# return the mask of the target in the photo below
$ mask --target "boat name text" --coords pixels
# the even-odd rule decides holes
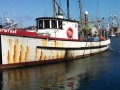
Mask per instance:
[[[4,29],[0,29],[0,32],[9,33],[16,33],[16,30]]]

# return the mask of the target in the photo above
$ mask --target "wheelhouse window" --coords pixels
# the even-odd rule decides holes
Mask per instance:
[[[0,25],[0,28],[2,28],[2,25]]]
[[[39,23],[39,29],[43,28],[43,20],[40,20]]]
[[[50,20],[44,20],[44,28],[50,28]]]
[[[55,20],[51,20],[52,29],[53,28],[57,28],[57,21]]]
[[[62,21],[58,21],[59,30],[60,29],[64,28],[62,26]]]

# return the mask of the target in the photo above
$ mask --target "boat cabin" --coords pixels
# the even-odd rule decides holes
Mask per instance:
[[[41,18],[36,18],[36,21],[37,25],[36,23],[37,27],[36,25],[37,29],[37,33],[40,35],[50,35],[50,37],[62,38],[77,39],[78,39],[78,25],[77,21],[73,20],[65,19],[61,18],[57,18],[45,17],[39,17]]]

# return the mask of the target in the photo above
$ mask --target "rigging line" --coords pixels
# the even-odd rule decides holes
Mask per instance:
[[[94,14],[95,10],[91,2],[91,0],[89,0],[90,2],[90,4],[93,10],[93,12]],[[94,17],[95,17],[95,16],[94,15]]]
[[[47,16],[46,10],[45,8],[44,17]],[[44,2],[45,4],[45,1]]]
[[[97,0],[97,4],[96,15],[96,20],[98,17],[98,0]]]
[[[42,6],[41,6],[42,8],[46,0],[42,0]],[[30,25],[33,21],[32,19],[31,22],[26,25],[29,26],[30,26]],[[40,11],[40,9],[37,14],[35,16],[36,18],[38,14],[39,16]]]
[[[4,12],[4,14],[13,7],[21,0],[19,0],[16,2],[9,8]],[[1,14],[1,16],[2,16],[2,15]]]
[[[116,4],[115,6],[115,16],[116,14]]]
[[[2,13],[4,12],[0,9],[0,10]]]
[[[10,10],[11,8],[17,4],[20,0],[19,0],[15,3],[7,10],[6,11]]]
[[[78,14],[80,14],[79,11],[79,7],[77,3],[79,2],[77,0],[75,3],[76,9]],[[79,17],[81,15],[77,15],[78,17],[75,19],[79,19]]]
[[[53,29],[54,32],[53,33],[55,33],[55,37],[56,37],[56,33],[59,32],[58,28]],[[58,14],[60,13],[59,11],[57,12],[57,9],[55,8],[55,12],[57,12]],[[55,17],[56,18],[56,22],[57,22],[57,17]],[[59,4],[60,4],[60,0],[59,0]],[[59,7],[60,10],[60,7]],[[55,2],[54,3],[55,3]],[[59,13],[58,12],[59,12]],[[57,26],[56,27],[57,27]],[[52,34],[52,33],[51,33]],[[55,39],[56,40],[56,39]]]
[[[64,6],[63,9],[64,11],[66,8],[66,3],[63,4],[65,5],[61,4]]]
[[[110,17],[110,14],[111,6],[110,4],[109,12],[109,16],[107,17]],[[110,18],[108,18],[108,22],[110,22]]]
[[[86,2],[84,2],[86,9],[87,7],[87,12],[89,10],[88,5],[87,6]],[[92,18],[89,12],[90,19],[92,20]]]
[[[64,12],[60,7],[58,3],[55,1],[56,4],[60,9],[67,18],[68,18],[66,14]]]
[[[91,14],[89,12],[90,19],[93,20]],[[94,9],[92,6],[92,4],[89,5],[91,5],[92,9]],[[90,3],[92,2],[89,0]],[[88,9],[89,9],[89,8],[88,7]],[[91,9],[91,11],[92,11],[92,10]]]

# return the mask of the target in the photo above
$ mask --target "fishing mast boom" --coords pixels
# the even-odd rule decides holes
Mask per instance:
[[[81,28],[83,28],[83,23],[82,10],[82,1],[80,0],[78,0],[79,4],[80,12],[80,18]]]
[[[57,5],[59,9],[58,12],[60,12],[59,10],[63,11],[62,12],[66,17],[66,18],[70,19],[69,10],[69,0],[67,0],[67,15],[66,15],[59,5],[56,1],[57,0],[53,0],[53,17],[55,17],[57,13],[56,14],[56,10],[55,3]],[[60,13],[58,13],[58,14],[59,14]]]
[[[67,18],[70,19],[69,8],[69,0],[67,0]]]

